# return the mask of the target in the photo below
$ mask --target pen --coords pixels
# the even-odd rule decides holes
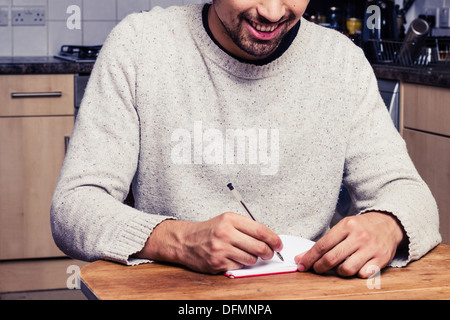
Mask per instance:
[[[229,183],[227,186],[235,198],[240,204],[252,220],[256,221],[256,220],[253,216],[248,208],[245,204],[242,197],[241,196],[237,190],[233,187],[232,183]],[[276,253],[281,261],[284,261],[284,259],[280,253],[278,252],[276,252]]]

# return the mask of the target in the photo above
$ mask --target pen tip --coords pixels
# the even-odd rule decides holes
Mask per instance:
[[[284,258],[282,256],[278,251],[277,254],[280,259],[280,260],[284,262]]]
[[[235,189],[234,188],[232,185],[232,183],[230,183],[226,186],[231,190]]]

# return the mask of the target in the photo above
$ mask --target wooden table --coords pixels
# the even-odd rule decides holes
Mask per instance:
[[[379,277],[367,280],[358,278],[341,278],[334,275],[320,275],[312,273],[294,273],[246,278],[230,279],[222,275],[209,275],[197,273],[177,266],[156,263],[146,264],[130,267],[111,262],[101,261],[94,262],[83,267],[80,274],[82,291],[88,298],[122,300],[126,299],[141,300],[275,300],[320,299],[381,299],[385,300],[410,299],[450,299],[450,246],[441,244],[418,261],[413,262],[404,268],[385,268]]]

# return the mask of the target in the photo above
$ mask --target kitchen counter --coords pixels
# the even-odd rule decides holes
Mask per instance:
[[[446,66],[426,67],[409,67],[388,65],[376,64],[372,65],[377,78],[382,79],[395,80],[412,83],[435,86],[450,88],[450,64]]]
[[[94,63],[89,63],[85,62],[79,63],[71,62],[51,57],[0,57],[0,75],[3,74],[87,74],[91,73]]]
[[[70,62],[52,57],[0,57],[0,74],[87,74],[91,73],[94,63],[81,62],[81,63]],[[437,86],[450,88],[450,65],[443,67],[435,67],[431,68],[425,67],[407,67],[377,64],[373,64],[373,68],[375,73],[378,78],[383,79],[397,80],[406,82]]]

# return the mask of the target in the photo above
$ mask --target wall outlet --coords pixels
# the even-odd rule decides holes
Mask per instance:
[[[9,10],[8,6],[0,6],[0,26],[8,26],[9,22],[8,21],[9,14]]]
[[[46,10],[45,6],[25,6],[23,7],[12,7],[12,16],[11,18],[13,26],[45,26],[46,22]]]

